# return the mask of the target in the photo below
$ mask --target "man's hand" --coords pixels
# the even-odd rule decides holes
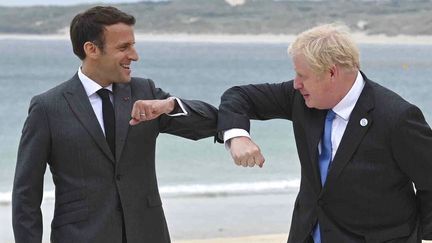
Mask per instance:
[[[175,98],[171,97],[163,100],[139,100],[134,103],[133,108],[131,114],[131,119],[129,123],[131,125],[135,125],[141,122],[155,119],[156,118],[163,114],[166,114],[172,112],[175,106]]]
[[[259,147],[248,137],[236,137],[229,140],[230,144],[230,152],[233,159],[236,164],[240,166],[247,167],[253,167],[257,165],[262,168],[265,160],[261,152]]]

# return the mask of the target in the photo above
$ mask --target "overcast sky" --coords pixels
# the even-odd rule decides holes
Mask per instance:
[[[89,0],[0,0],[0,6],[22,6],[43,5],[71,5],[85,3],[102,3],[106,4],[111,3],[117,3],[134,2],[138,2],[143,0]],[[155,1],[159,1],[157,0],[152,0]]]

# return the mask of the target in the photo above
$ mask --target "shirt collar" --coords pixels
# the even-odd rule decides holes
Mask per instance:
[[[347,121],[349,121],[348,120],[363,89],[365,84],[365,82],[359,70],[357,76],[357,77],[353,85],[349,91],[345,96],[332,110],[340,117]]]
[[[80,80],[83,85],[87,95],[89,97],[94,94],[100,89],[104,88],[110,90],[112,93],[112,84],[106,87],[103,87],[96,82],[91,79],[82,72],[81,67],[80,67],[78,71],[78,76]]]

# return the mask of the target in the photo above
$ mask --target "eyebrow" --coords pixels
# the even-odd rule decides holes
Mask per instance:
[[[121,44],[117,45],[117,47],[122,48],[123,47],[127,47],[135,44],[137,42],[131,42],[133,43],[129,42],[125,42],[123,43],[119,43]]]

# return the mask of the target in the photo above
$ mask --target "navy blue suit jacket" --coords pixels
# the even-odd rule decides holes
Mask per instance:
[[[323,243],[392,242],[417,243],[424,239],[432,239],[432,131],[421,112],[417,107],[409,103],[393,92],[368,79],[363,73],[366,83],[351,115],[346,129],[329,171],[325,186],[321,187],[318,165],[318,144],[322,135],[326,110],[308,109],[301,94],[293,88],[293,81],[271,84],[259,84],[234,87],[226,91],[222,97],[218,117],[218,132],[234,128],[241,128],[249,131],[249,119],[266,120],[276,118],[292,120],[298,154],[301,165],[301,186],[295,203],[288,243],[299,243],[307,241],[318,219],[320,223]],[[364,117],[369,121],[365,127],[359,123]]]

